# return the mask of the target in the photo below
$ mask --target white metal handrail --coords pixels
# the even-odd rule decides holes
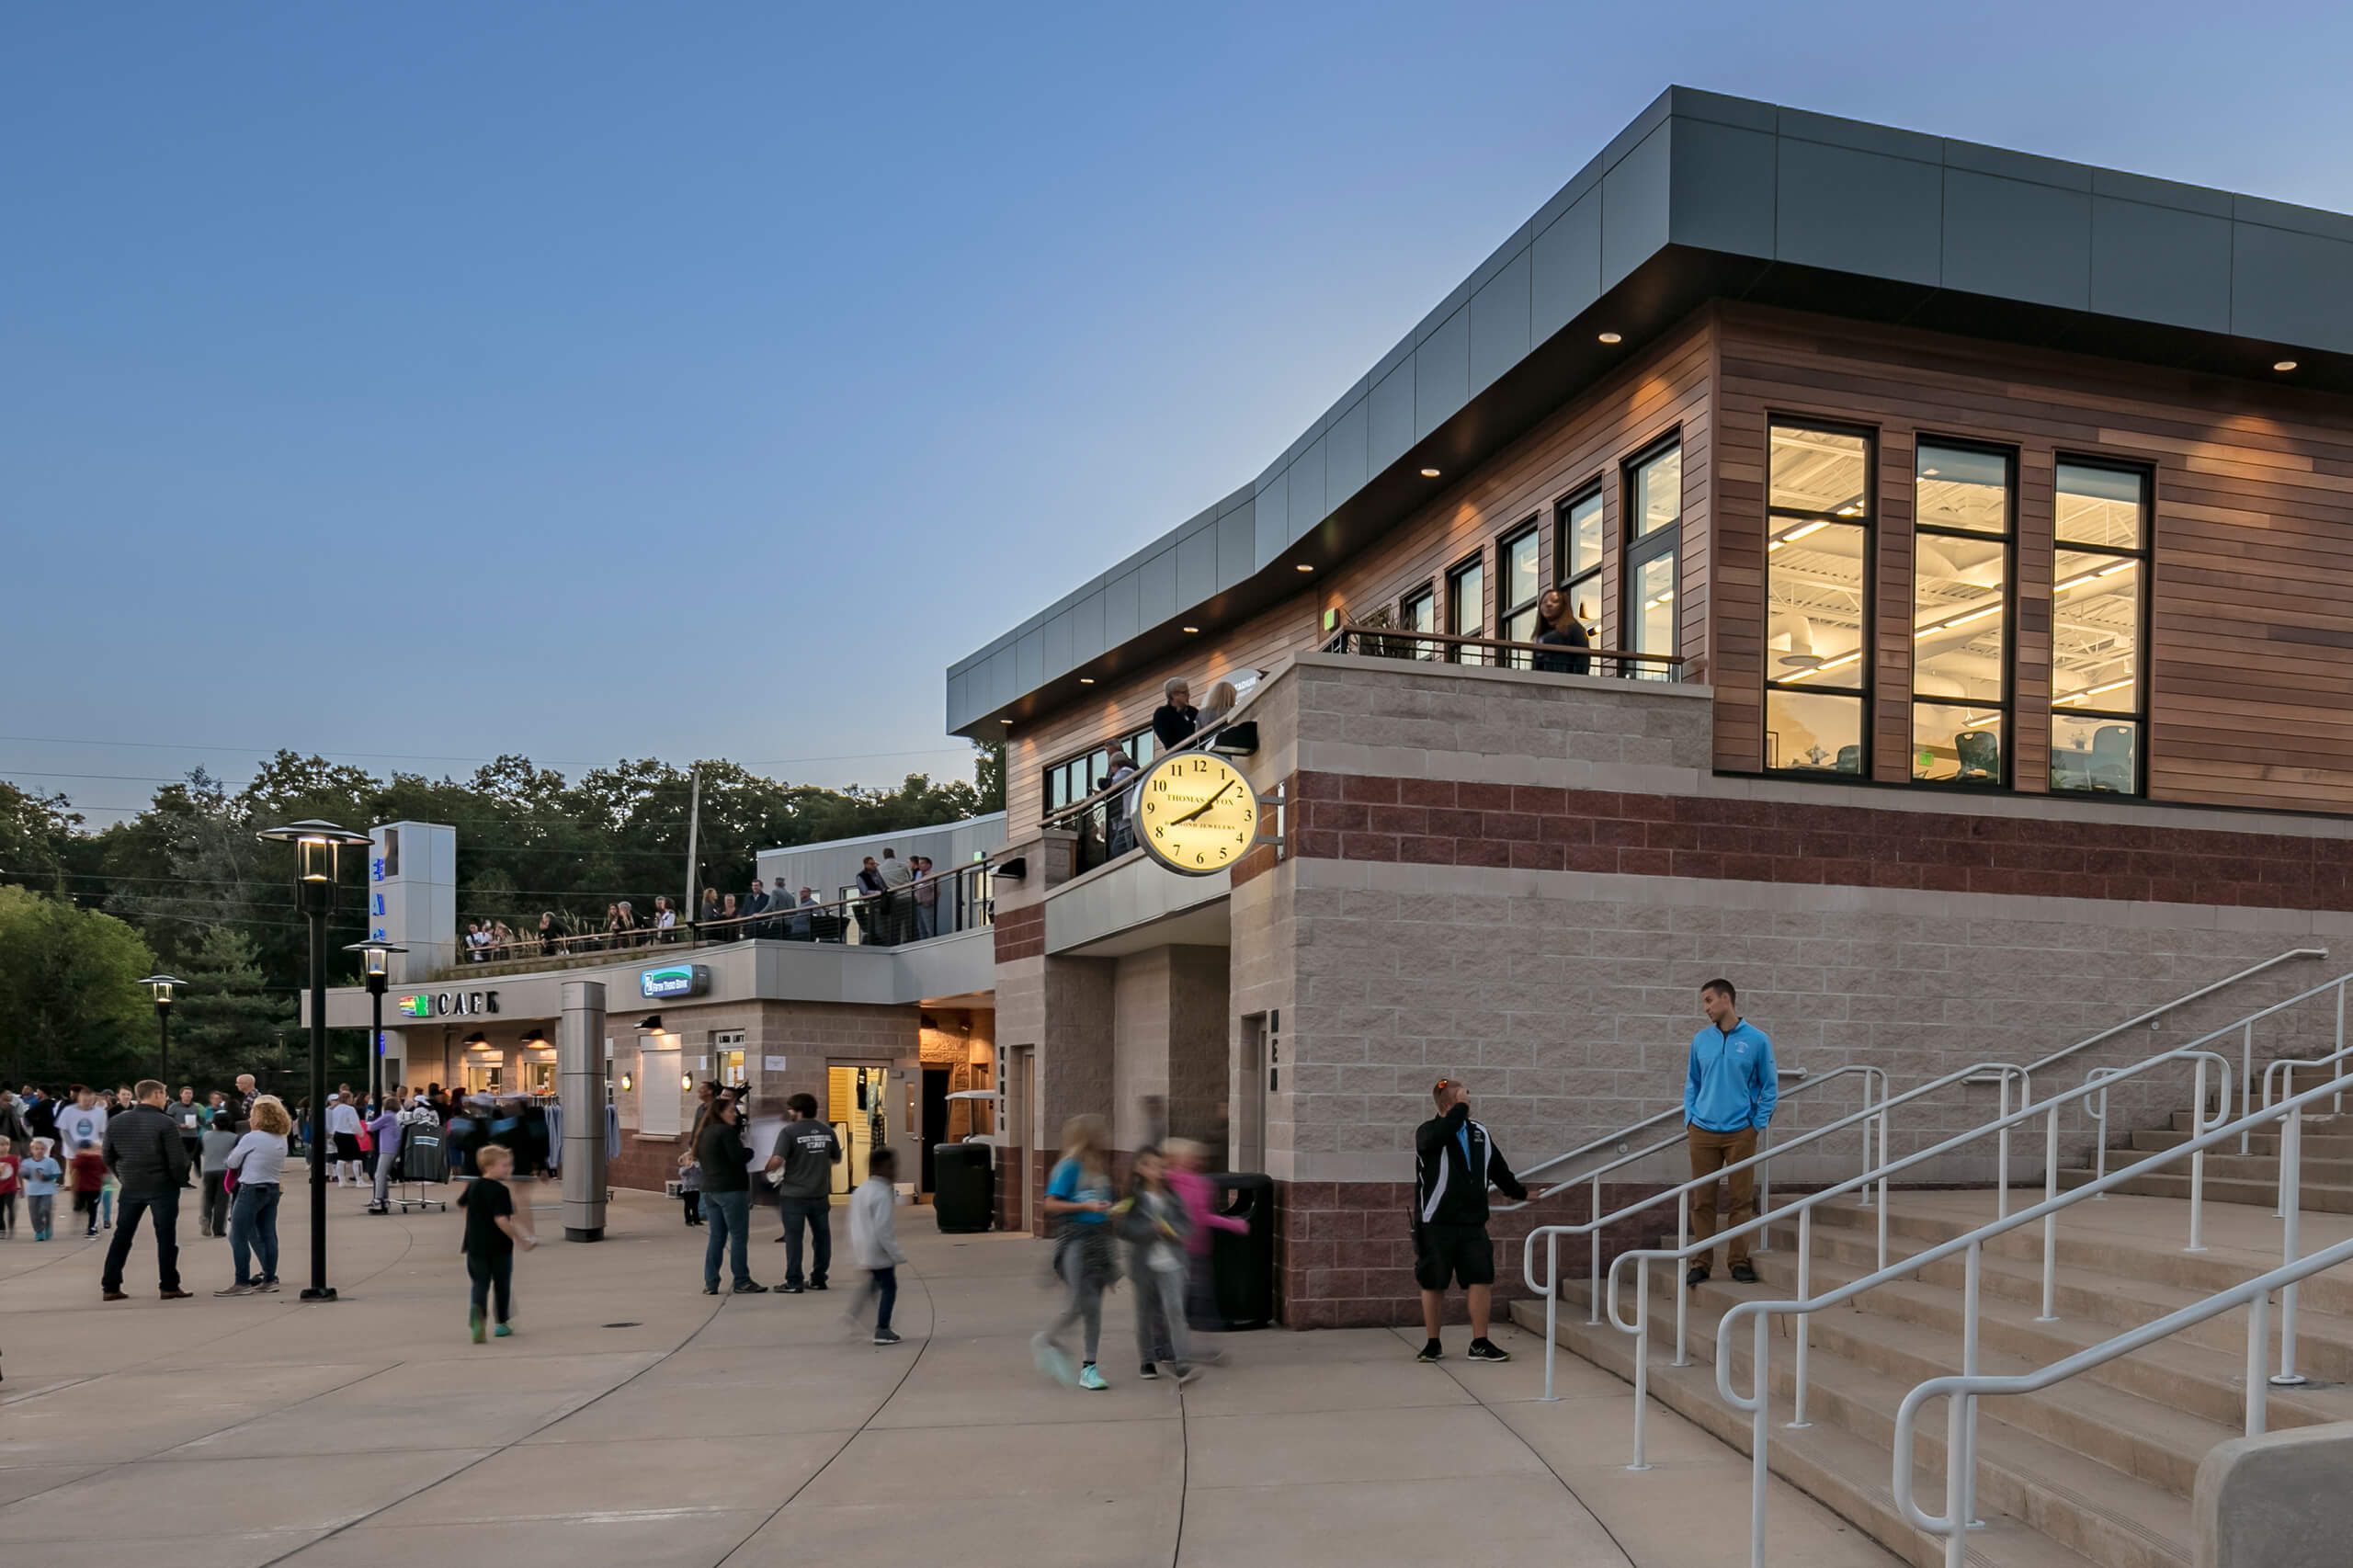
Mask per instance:
[[[2003,1377],[1964,1373],[1927,1380],[1907,1392],[1895,1415],[1892,1460],[1892,1489],[1900,1512],[1914,1528],[1944,1540],[1947,1568],[1960,1568],[1965,1560],[1966,1531],[1953,1528],[1953,1520],[1967,1517],[1973,1500],[1974,1404],[1981,1397],[2032,1393],[2245,1304],[2249,1308],[2245,1355],[2245,1433],[2251,1437],[2267,1430],[2268,1389],[2279,1380],[2264,1377],[2270,1293],[2277,1289],[2288,1301],[2301,1280],[2353,1259],[2353,1239],[2298,1259],[2028,1374]],[[1948,1398],[1947,1511],[1941,1517],[1925,1515],[1913,1494],[1913,1435],[1920,1407],[1936,1397]],[[2343,1077],[2315,1093],[2342,1092]],[[1970,1256],[1971,1278],[1974,1282],[1978,1256],[1973,1246]],[[1758,1316],[1759,1347],[1765,1318]],[[2283,1313],[2283,1340],[2289,1331]]]
[[[2344,1090],[2343,1077],[2271,1108],[2203,1130],[2192,1140],[2007,1217],[1996,1220],[1817,1296],[1781,1301],[1742,1301],[1728,1308],[1719,1321],[1715,1371],[1719,1393],[1728,1403],[1752,1416],[1752,1568],[1764,1568],[1764,1506],[1768,1471],[1769,1369],[1768,1327],[1772,1314],[1794,1315],[1800,1322],[1796,1426],[1802,1421],[1803,1328],[1813,1315],[1958,1254],[1965,1256],[1962,1313],[1961,1379],[1976,1381],[1983,1251],[1986,1241],[2039,1219],[2045,1226],[2044,1321],[2056,1321],[2051,1311],[2054,1226],[2058,1210],[2137,1179],[2187,1153],[2199,1160],[2209,1147],[2247,1131],[2249,1123],[2277,1119],[2308,1101]],[[1972,1519],[1976,1395],[1964,1392],[1946,1460],[1961,1476],[1960,1499],[1951,1517]],[[1730,1346],[1743,1315],[1754,1317],[1751,1392],[1744,1395],[1733,1388]],[[2014,1114],[2017,1120],[2043,1115],[2055,1141],[2059,1109],[2065,1100],[2095,1093],[2102,1086],[2095,1081]],[[1981,1129],[1905,1161],[1926,1158],[1985,1132]],[[2229,1062],[2216,1053],[2183,1046],[2203,1062],[2211,1058],[2227,1075]],[[1646,1317],[1648,1268],[1644,1268],[1637,1312]],[[1909,1452],[1899,1424],[1899,1456]],[[2192,1231],[2196,1233],[2198,1199],[2193,1195]],[[1949,1563],[1961,1559],[1949,1542]]]
[[[1525,1179],[1628,1139],[1664,1121],[1681,1119],[1682,1108],[1679,1102],[1638,1121],[1518,1171],[1517,1175]],[[1804,1068],[1779,1068],[1778,1077],[1788,1082],[1779,1091],[1780,1099],[1792,1097],[1822,1084],[1859,1071],[1876,1073],[1884,1083],[1885,1072],[1875,1066],[1849,1065],[1824,1075],[1811,1075]],[[1590,1173],[1586,1173],[1554,1184],[1523,1200],[1492,1205],[1493,1212],[1511,1211],[1530,1206],[1586,1182]],[[1667,1140],[1643,1151],[1629,1154],[1616,1164],[1631,1164],[1643,1157],[1673,1146],[1680,1138]]]
[[[2323,948],[2298,948],[2284,951],[2230,976],[2164,1004],[2135,1017],[2048,1055],[2028,1065],[2030,1072],[2040,1072],[2113,1035],[2150,1023],[2167,1013],[2214,994],[2284,962],[2303,959],[2319,960],[2327,958],[2329,949]],[[2314,993],[2308,992],[2239,1021],[2249,1022]],[[2235,1023],[2223,1029],[2240,1026]]]
[[[1917,1268],[1916,1257],[1891,1267],[1884,1253],[1885,1188],[1888,1178],[1994,1134],[2006,1146],[2008,1130],[2040,1115],[2046,1120],[2045,1202],[2023,1215],[2042,1215],[2057,1203],[2057,1149],[2060,1111],[2067,1101],[2104,1091],[2107,1079],[2065,1091],[2040,1104],[2029,1103],[2002,1118],[1802,1198],[1794,1202],[1694,1243],[1682,1226],[1675,1248],[1631,1249],[1613,1260],[1607,1278],[1607,1314],[1612,1326],[1636,1337],[1633,1451],[1629,1469],[1647,1469],[1644,1446],[1649,1335],[1649,1263],[1655,1259],[1680,1260],[1795,1215],[1799,1220],[1798,1287],[1802,1292],[1811,1287],[1811,1210],[1865,1184],[1879,1183],[1882,1237],[1874,1279],[1901,1278]],[[2206,1072],[2210,1062],[2222,1075],[2227,1091],[2230,1062],[2219,1053],[2183,1045],[2113,1074],[2114,1078],[2131,1077],[2185,1059],[2193,1062],[2199,1102],[2202,1105]],[[2041,1321],[2055,1321],[2056,1221],[2045,1220]],[[2203,1143],[2194,1149],[2189,1250],[2201,1252]],[[1801,1316],[1797,1342],[1797,1407],[1791,1426],[1805,1427],[1804,1393],[1809,1342],[1805,1317]],[[1619,1277],[1631,1262],[1636,1267],[1636,1319],[1631,1325],[1619,1314]],[[1674,1367],[1688,1364],[1685,1339],[1688,1290],[1677,1290],[1677,1346]],[[1999,1217],[1994,1223],[2006,1229],[2024,1216]],[[1910,1092],[1915,1096],[1937,1085]],[[2165,1151],[2165,1159],[2182,1151]],[[1688,1197],[1682,1210],[1688,1221]]]

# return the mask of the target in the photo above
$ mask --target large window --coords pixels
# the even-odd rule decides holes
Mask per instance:
[[[1483,555],[1476,555],[1447,573],[1447,631],[1457,637],[1480,638],[1485,636],[1484,602],[1485,585]],[[1459,647],[1452,648],[1452,656],[1464,659],[1473,654]]]
[[[2063,459],[2057,463],[2052,661],[2051,788],[2124,794],[2140,792],[2143,772],[2145,688],[2142,668],[2150,520],[2150,485],[2147,472]]]
[[[1867,754],[1872,444],[1863,433],[1778,423],[1769,429],[1767,574],[1768,587],[1765,762],[1768,768],[1864,774]]]
[[[1437,631],[1437,600],[1434,589],[1427,585],[1406,596],[1401,605],[1400,626],[1405,630],[1428,633]],[[1426,660],[1438,657],[1439,643],[1421,640],[1414,644],[1414,656]]]
[[[1620,620],[1625,645],[1630,651],[1667,654],[1679,653],[1677,607],[1682,464],[1678,439],[1671,439],[1630,463],[1627,470],[1625,578]],[[1640,678],[1668,678],[1669,666],[1643,665],[1632,671]]]
[[[1505,641],[1531,642],[1540,630],[1537,608],[1542,585],[1539,564],[1540,538],[1537,520],[1533,519],[1501,540],[1498,547],[1500,637]]]
[[[1570,596],[1575,615],[1592,636],[1598,639],[1601,619],[1601,569],[1604,540],[1603,494],[1599,483],[1561,503],[1556,509],[1556,584]]]
[[[1082,801],[1109,781],[1111,745],[1049,766],[1044,771],[1044,804],[1046,815]],[[1148,724],[1113,743],[1141,767],[1148,766],[1157,754],[1157,737]]]
[[[1916,447],[1912,772],[1915,778],[1998,785],[2007,782],[2009,608],[2015,511],[2015,463],[2005,451],[1924,440]]]

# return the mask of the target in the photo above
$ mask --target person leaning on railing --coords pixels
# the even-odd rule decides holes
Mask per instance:
[[[1557,587],[1548,590],[1539,600],[1539,617],[1541,629],[1533,641],[1548,647],[1565,647],[1586,651],[1591,645],[1589,634],[1575,612],[1572,595]],[[1534,656],[1534,668],[1542,672],[1589,675],[1591,660],[1582,652],[1575,653],[1540,653]]]
[[[1199,723],[1199,713],[1191,704],[1188,682],[1183,677],[1172,677],[1164,683],[1164,705],[1154,713],[1153,727],[1160,746],[1164,751],[1180,745],[1193,735]]]

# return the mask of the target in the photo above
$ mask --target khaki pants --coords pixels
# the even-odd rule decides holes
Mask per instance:
[[[1722,1133],[1688,1124],[1687,1130],[1692,1175],[1695,1179],[1708,1177],[1727,1165],[1747,1160],[1756,1153],[1757,1132],[1753,1127]],[[1739,1226],[1756,1218],[1754,1169],[1743,1169],[1723,1178],[1730,1190],[1727,1227]],[[1692,1193],[1692,1239],[1702,1243],[1717,1232],[1717,1183],[1711,1181]],[[1725,1243],[1729,1267],[1749,1261],[1749,1238],[1745,1235]],[[1702,1267],[1710,1264],[1712,1252],[1695,1253],[1689,1262]]]

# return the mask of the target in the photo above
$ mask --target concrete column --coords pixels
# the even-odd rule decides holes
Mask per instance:
[[[606,1218],[607,1157],[603,1044],[607,1030],[606,986],[597,981],[563,982],[558,1039],[558,1082],[563,1116],[562,1186],[565,1239],[590,1243],[603,1238]]]

